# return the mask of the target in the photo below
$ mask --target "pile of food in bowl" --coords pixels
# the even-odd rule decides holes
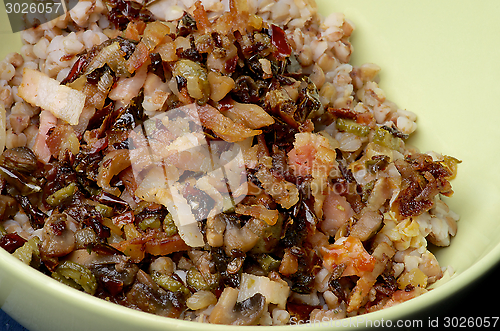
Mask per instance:
[[[28,265],[69,286],[120,305],[163,316],[208,323],[243,325],[285,325],[293,322],[338,319],[387,308],[428,292],[427,287],[442,277],[444,271],[427,245],[448,246],[456,233],[458,217],[440,197],[454,194],[449,181],[456,176],[458,159],[434,152],[422,153],[406,142],[417,126],[415,115],[389,101],[376,81],[380,68],[374,64],[355,66],[348,63],[353,49],[349,41],[355,25],[338,12],[322,19],[313,0],[160,0],[154,1],[92,0],[79,2],[63,17],[21,32],[24,44],[20,54],[11,53],[0,64],[0,175],[0,246]]]

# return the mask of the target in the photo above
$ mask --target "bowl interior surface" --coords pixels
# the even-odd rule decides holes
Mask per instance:
[[[476,1],[430,0],[409,1],[387,0],[380,1],[360,0],[317,0],[321,13],[342,12],[355,24],[356,29],[351,39],[355,48],[352,61],[356,66],[370,61],[381,66],[380,83],[388,98],[403,108],[418,114],[418,129],[409,142],[424,152],[431,150],[453,156],[463,161],[459,166],[458,177],[452,181],[455,194],[447,203],[460,217],[457,234],[449,247],[432,249],[442,266],[451,266],[456,272],[450,279],[444,279],[436,283],[435,289],[424,295],[395,307],[366,315],[367,319],[375,320],[400,318],[438,302],[472,282],[500,260],[500,174],[497,170],[500,159],[498,152],[500,112],[494,98],[500,91],[497,75],[500,71],[500,61],[497,60],[500,40],[489,36],[500,36],[500,2],[493,0]],[[163,318],[135,311],[94,298],[65,286],[24,265],[2,250],[0,254],[0,307],[30,330],[103,330],[108,329],[135,330],[198,329],[200,324]],[[20,51],[20,33],[11,34],[5,10],[0,10],[0,58],[13,51]],[[225,326],[203,325],[208,330],[230,329]],[[340,326],[330,324],[322,327],[330,329]]]

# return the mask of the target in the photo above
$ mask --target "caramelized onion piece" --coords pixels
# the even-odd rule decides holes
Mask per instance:
[[[143,37],[130,57],[127,61],[127,68],[130,73],[132,73],[139,68],[149,59],[149,55],[154,49],[163,39],[170,32],[170,28],[164,24],[158,21],[153,21],[155,22],[148,23],[144,32]]]
[[[220,113],[217,109],[207,104],[201,106],[191,107],[188,111],[193,119],[199,117],[199,121],[206,127],[210,129],[222,139],[229,142],[237,142],[245,140],[247,138],[260,134],[261,130],[252,130],[239,123],[236,123],[229,118]]]
[[[186,80],[186,84],[187,90],[190,96],[198,101],[198,103],[202,104],[206,103],[210,95],[210,85],[208,79],[206,70],[198,63],[187,59],[183,59],[176,62],[172,74],[176,77],[182,77]]]
[[[241,205],[236,205],[235,212],[238,214],[246,215],[255,217],[264,221],[270,225],[274,225],[277,221],[280,213],[276,210],[268,210],[265,206],[261,205],[254,205],[248,206],[239,204]]]
[[[233,100],[229,100],[231,101],[222,104],[221,111],[222,113],[230,118],[237,123],[241,123],[251,129],[257,129],[269,126],[275,123],[274,118],[267,113],[264,109],[259,106],[255,104],[249,104],[239,103]]]
[[[55,129],[51,131],[47,139],[46,138],[46,143],[52,155],[56,158],[62,160],[65,154],[66,150],[68,150],[74,155],[78,154],[80,148],[80,144],[75,132],[73,128],[67,124],[63,124],[55,127]]]
[[[129,156],[129,151],[125,149],[121,149],[119,150],[115,150],[107,154],[103,159],[99,167],[97,182],[98,186],[102,188],[106,192],[114,195],[119,196],[121,192],[118,188],[110,186],[110,183],[113,177],[130,166],[131,164]]]
[[[434,162],[431,156],[424,154],[417,153],[408,157],[404,160],[396,160],[394,163],[402,177],[402,182],[401,191],[392,205],[392,209],[398,218],[404,218],[412,216],[417,216],[432,208],[434,204],[434,197],[438,194],[442,194],[446,196],[450,196],[454,193],[447,179],[453,174],[448,169],[438,162]]]
[[[210,99],[217,102],[221,100],[232,90],[235,85],[234,81],[231,77],[222,75],[214,72],[210,71],[207,76],[210,87]]]
[[[282,205],[282,207],[287,209],[295,205],[299,200],[299,193],[296,185],[283,179],[283,178],[276,176],[267,168],[263,166],[257,171],[256,175],[259,180],[264,188],[265,192],[272,196],[274,200],[278,203]]]
[[[106,64],[119,76],[128,76],[131,74],[126,71],[125,65],[125,61],[124,57],[126,53],[122,51],[120,44],[117,40],[110,45],[103,48],[91,61],[85,71],[83,75],[85,76],[91,73],[95,70],[102,67]]]

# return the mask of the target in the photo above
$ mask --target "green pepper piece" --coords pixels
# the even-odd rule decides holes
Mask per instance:
[[[68,185],[67,186],[60,189],[49,196],[48,196],[46,200],[48,204],[52,206],[56,206],[58,205],[67,198],[72,196],[76,191],[77,188],[76,183],[73,182]]]
[[[144,231],[149,228],[157,229],[161,227],[161,222],[159,218],[155,216],[151,216],[146,218],[137,225]]]
[[[109,218],[113,216],[113,208],[109,206],[102,204],[97,204],[95,207],[95,208],[102,216],[107,217]]]
[[[362,189],[362,202],[366,203],[367,202],[374,187],[374,185],[376,180],[373,180],[363,186]]]
[[[40,254],[38,246],[41,242],[41,240],[36,236],[34,236],[26,242],[25,241],[24,245],[16,249],[12,255],[20,260],[27,265],[30,265],[33,255],[33,254],[38,255]]]
[[[257,259],[257,261],[260,265],[263,270],[267,273],[273,270],[277,270],[278,269],[280,265],[280,261],[275,259],[271,256],[267,254],[261,254]]]
[[[202,275],[195,267],[191,267],[188,271],[186,277],[186,283],[197,291],[203,290],[207,290],[209,289],[209,285],[206,281]]]
[[[385,129],[381,127],[377,128],[373,137],[373,142],[382,146],[384,146],[394,150],[396,150],[400,147],[401,139],[393,136],[390,132]]]
[[[61,264],[60,264],[52,274],[53,278],[65,284],[80,290],[82,289],[86,292],[92,295],[94,294],[97,288],[97,284],[96,279],[92,272],[86,267],[77,263],[69,261],[65,261]]]
[[[186,295],[189,295],[190,293],[189,289],[181,282],[175,279],[169,275],[163,274],[156,272],[155,271],[152,275],[152,279],[161,287],[166,290],[173,292],[181,292]]]
[[[352,120],[348,119],[341,118],[337,118],[336,123],[337,128],[339,131],[343,131],[351,133],[356,135],[360,137],[364,137],[368,135],[371,129],[367,126],[359,124]]]
[[[168,236],[172,236],[176,234],[177,234],[178,230],[174,222],[172,215],[169,212],[163,221],[163,229],[166,235]]]

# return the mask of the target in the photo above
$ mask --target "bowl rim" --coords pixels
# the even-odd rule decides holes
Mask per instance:
[[[8,277],[15,277],[15,282],[30,286],[55,297],[63,302],[74,306],[91,314],[100,315],[105,315],[122,323],[140,324],[142,329],[158,329],[166,327],[174,327],[178,329],[193,330],[199,328],[199,322],[189,321],[163,317],[115,304],[69,287],[25,264],[4,250],[0,248],[0,270]],[[392,320],[391,321],[410,319],[410,314],[420,312],[426,308],[446,299],[459,290],[465,288],[475,280],[477,280],[500,261],[500,242],[490,251],[469,267],[459,274],[455,274],[446,282],[422,295],[392,307],[373,312],[335,321],[349,321],[349,328],[361,329],[365,327],[368,320],[372,322]],[[347,326],[339,322],[327,321],[313,327],[320,329],[330,329],[341,326]],[[218,331],[221,327],[228,330],[235,326],[207,324],[203,326],[209,331]],[[296,327],[301,325],[288,325],[284,326],[259,326],[259,328],[287,328]],[[8,306],[6,313],[10,313]],[[20,324],[24,323],[21,319]]]

